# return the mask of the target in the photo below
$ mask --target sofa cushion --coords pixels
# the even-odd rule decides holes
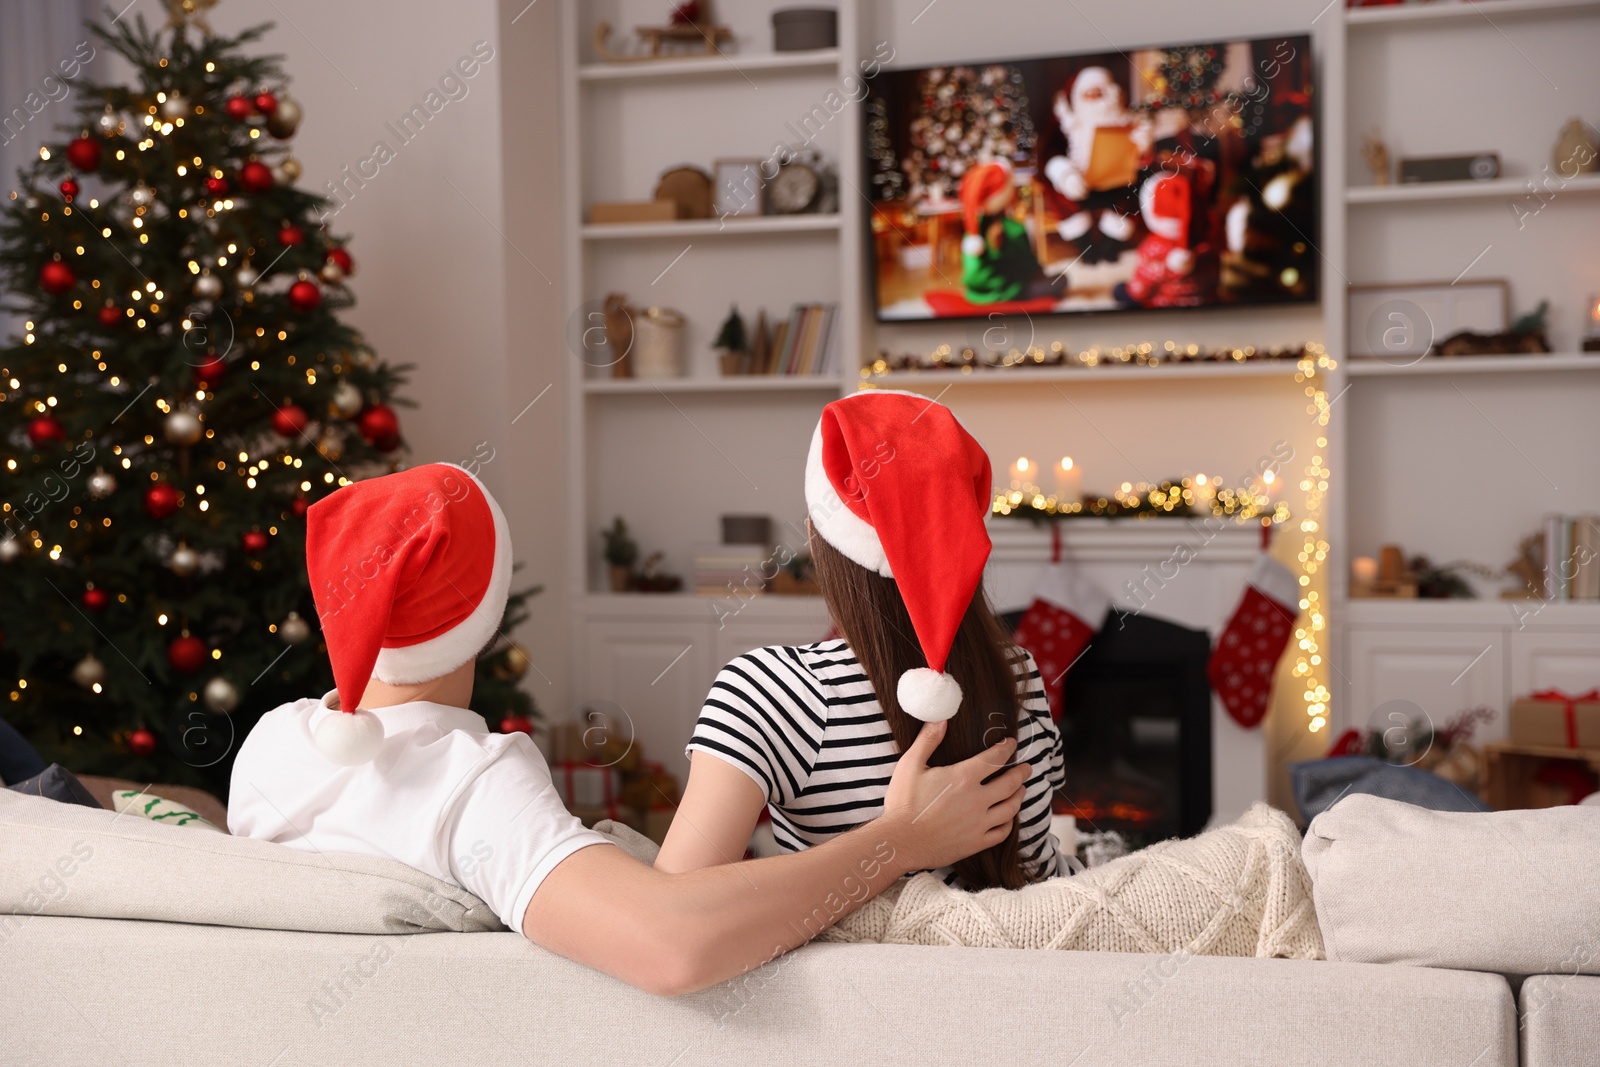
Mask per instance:
[[[503,929],[486,905],[466,891],[392,860],[349,855],[305,853],[278,844],[160,824],[130,815],[86,808],[0,790],[0,913],[124,918],[288,930],[375,934]]]
[[[1524,1067],[1568,1067],[1575,1064],[1592,1063],[1600,1058],[1600,978],[1568,973],[1532,976],[1523,982],[1519,995],[1521,1063]]]
[[[1580,952],[1574,946],[1600,945],[1600,808],[1575,806],[1485,813],[1433,812],[1376,796],[1350,795],[1311,822],[1302,851],[1313,882],[1314,901],[1329,959],[1496,971],[1507,974],[1572,973],[1600,974],[1600,951]]]
[[[47,798],[59,802],[99,809],[103,807],[74,774],[57,764],[52,764],[39,773],[27,779],[8,786],[11,791],[28,795]]]
[[[114,811],[137,816],[168,825],[193,827],[214,832],[226,832],[187,807],[157,795],[136,789],[117,790],[112,797]]]
[[[42,917],[30,920],[0,951],[0,989],[6,990],[4,1059],[21,1063],[198,1064],[335,1064],[612,1067],[620,1063],[683,1067],[1049,1064],[1082,1067],[1267,1067],[1516,1067],[1516,1023],[1512,991],[1501,976],[1403,967],[1251,959],[871,945],[810,945],[703,992],[671,999],[652,997],[506,933],[380,938]],[[162,997],[176,1004],[203,1004],[212,1023],[198,1023],[192,1011],[159,1011],[129,989],[140,974],[158,976]]]

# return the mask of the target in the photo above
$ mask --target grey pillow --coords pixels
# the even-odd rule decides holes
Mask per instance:
[[[1600,861],[1600,807],[1582,806],[1480,813],[1434,811],[1370,795],[1347,796],[1310,823],[1301,852],[1313,884],[1313,900],[1330,961],[1392,963],[1516,974],[1600,974],[1600,883],[1594,876]]]
[[[1476,796],[1437,775],[1416,767],[1390,764],[1371,756],[1358,755],[1314,760],[1290,765],[1291,782],[1297,804],[1306,820],[1313,819],[1347,795],[1370,794],[1437,811],[1487,811],[1492,810]]]
[[[70,772],[58,764],[52,764],[41,772],[25,780],[6,787],[12,791],[33,796],[39,796],[64,803],[84,806],[97,809],[102,807],[85,786]]]

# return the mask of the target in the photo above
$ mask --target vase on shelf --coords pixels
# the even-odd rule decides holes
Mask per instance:
[[[684,348],[683,341],[685,318],[681,313],[667,308],[651,307],[636,315],[633,322],[634,344],[631,354],[634,376],[643,379],[660,379],[682,377],[684,373]]]

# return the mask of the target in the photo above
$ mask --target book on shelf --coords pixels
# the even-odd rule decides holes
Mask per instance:
[[[734,544],[706,543],[694,545],[692,555],[692,577],[696,593],[726,595],[730,586],[744,593],[752,593],[760,590],[762,568],[772,551],[766,546],[758,544]]]
[[[1576,515],[1551,514],[1546,516],[1544,527],[1544,596],[1551,600],[1600,600],[1600,515]]]
[[[787,321],[779,323],[771,349],[773,365],[764,372],[785,376],[822,376],[835,372],[838,365],[838,316],[836,304],[795,304]]]

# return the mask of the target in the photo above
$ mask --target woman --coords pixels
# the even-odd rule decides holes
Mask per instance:
[[[711,689],[689,746],[692,773],[656,866],[674,873],[742,859],[763,805],[769,809],[778,846],[794,852],[818,845],[879,815],[893,766],[926,722],[949,721],[931,763],[948,765],[974,755],[1007,736],[1018,740],[1017,762],[1030,765],[1021,809],[1007,839],[935,873],[962,889],[1009,888],[1068,872],[1049,828],[1052,792],[1064,778],[1059,740],[1032,657],[1011,643],[986,602],[980,583],[991,545],[984,524],[992,490],[988,457],[947,408],[915,394],[869,390],[827,405],[813,438],[805,476],[811,551],[826,604],[841,638],[803,646],[774,646],[749,652],[725,666]]]

